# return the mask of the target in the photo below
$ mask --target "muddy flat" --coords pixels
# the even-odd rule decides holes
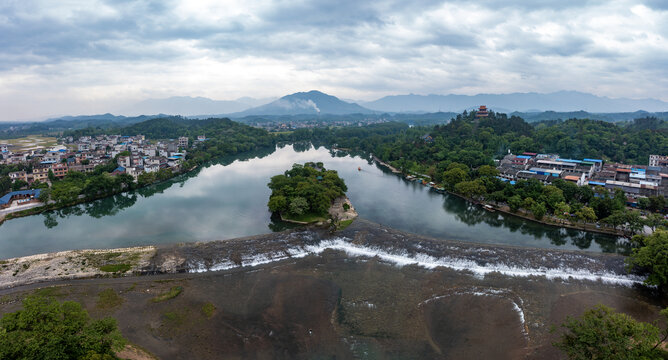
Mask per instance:
[[[93,317],[113,316],[118,319],[121,330],[130,341],[161,359],[348,359],[468,359],[557,359],[563,357],[550,344],[556,337],[548,331],[551,325],[560,323],[567,315],[579,315],[590,306],[603,303],[643,320],[656,320],[661,304],[655,301],[652,294],[619,271],[623,258],[611,255],[550,251],[551,258],[537,249],[499,248],[439,241],[391,230],[363,221],[357,221],[342,233],[298,232],[273,234],[224,243],[188,244],[157,249],[149,264],[143,264],[145,275],[46,282],[5,289],[0,292],[0,313],[18,310],[23,297],[35,291],[83,303]],[[103,301],[99,293],[111,288],[117,296],[114,302]],[[574,271],[577,277],[555,276],[558,271]],[[183,290],[173,297],[165,295],[178,286]],[[461,269],[460,264],[467,264],[471,269]]]

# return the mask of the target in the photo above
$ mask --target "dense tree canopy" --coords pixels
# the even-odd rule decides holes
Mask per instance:
[[[116,321],[112,318],[106,318],[99,320],[92,320],[85,309],[78,303],[70,301],[59,303],[52,298],[37,296],[29,296],[23,302],[23,310],[6,314],[0,320],[0,359],[117,359],[113,352],[123,347],[125,341],[117,328]]]
[[[570,317],[561,325],[566,331],[562,334],[560,340],[554,343],[556,347],[565,352],[570,359],[577,360],[601,359],[612,360],[636,360],[663,359],[666,353],[658,348],[658,344],[666,339],[667,330],[661,330],[654,324],[639,322],[625,314],[617,313],[612,309],[603,305],[599,305],[594,308],[586,311],[581,318]],[[663,310],[662,315],[666,317],[668,310]]]
[[[645,282],[650,285],[664,286],[668,285],[668,231],[662,230],[658,230],[650,235],[638,235],[633,238],[634,242],[640,246],[635,248],[627,260],[629,269],[638,271],[648,274],[647,278]]]
[[[272,191],[268,204],[269,209],[273,212],[283,213],[287,215],[298,216],[306,214],[311,214],[321,216],[326,214],[335,198],[345,195],[347,188],[344,181],[340,178],[335,170],[328,170],[324,168],[322,163],[307,163],[303,165],[294,164],[292,168],[281,175],[273,176],[268,186]]]

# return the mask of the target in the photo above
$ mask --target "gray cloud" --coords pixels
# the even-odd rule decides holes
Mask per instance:
[[[41,88],[59,87],[75,103],[95,101],[100,98],[146,97],[166,95],[197,95],[233,98],[245,95],[274,96],[297,90],[320,88],[344,97],[368,98],[398,92],[433,93],[581,90],[595,92],[603,88],[601,95],[661,97],[668,101],[666,81],[657,81],[640,89],[634,78],[666,77],[668,15],[666,2],[658,0],[535,0],[417,1],[386,0],[296,1],[278,0],[271,2],[231,0],[197,3],[173,0],[161,1],[95,0],[76,7],[44,0],[25,0],[0,3],[0,83],[0,103],[11,103],[17,98],[47,99],[44,104],[63,100]]]

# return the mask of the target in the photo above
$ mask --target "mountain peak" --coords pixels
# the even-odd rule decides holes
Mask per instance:
[[[307,92],[298,92],[284,96],[277,100],[268,104],[254,108],[235,114],[235,116],[240,117],[254,115],[281,115],[324,114],[341,115],[357,113],[369,114],[374,112],[353,103],[349,103],[341,100],[335,96],[329,95],[317,90],[311,90]]]

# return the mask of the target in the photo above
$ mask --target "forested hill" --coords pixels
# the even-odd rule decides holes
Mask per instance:
[[[201,120],[192,120],[181,117],[164,117],[149,120],[123,127],[103,128],[97,127],[93,128],[91,127],[67,132],[63,135],[76,137],[85,136],[92,136],[102,134],[118,134],[131,136],[141,134],[150,139],[173,139],[181,136],[185,136],[195,138],[200,135],[206,135],[207,139],[234,133],[243,133],[249,136],[260,137],[269,137],[267,131],[236,122],[226,118],[212,118]]]
[[[493,158],[500,158],[510,151],[514,153],[531,152],[556,153],[563,157],[574,158],[601,158],[606,160],[637,164],[647,164],[649,154],[668,154],[668,122],[653,118],[636,119],[634,122],[620,125],[598,120],[576,119],[529,124],[519,117],[491,112],[488,118],[476,119],[475,113],[464,112],[453,119],[448,124],[429,127],[410,127],[400,123],[387,123],[361,127],[329,129],[301,129],[283,136],[283,140],[313,140],[342,147],[371,152],[385,161],[398,161],[407,169],[418,171],[443,170],[451,162],[460,162],[472,167],[491,164]]]

